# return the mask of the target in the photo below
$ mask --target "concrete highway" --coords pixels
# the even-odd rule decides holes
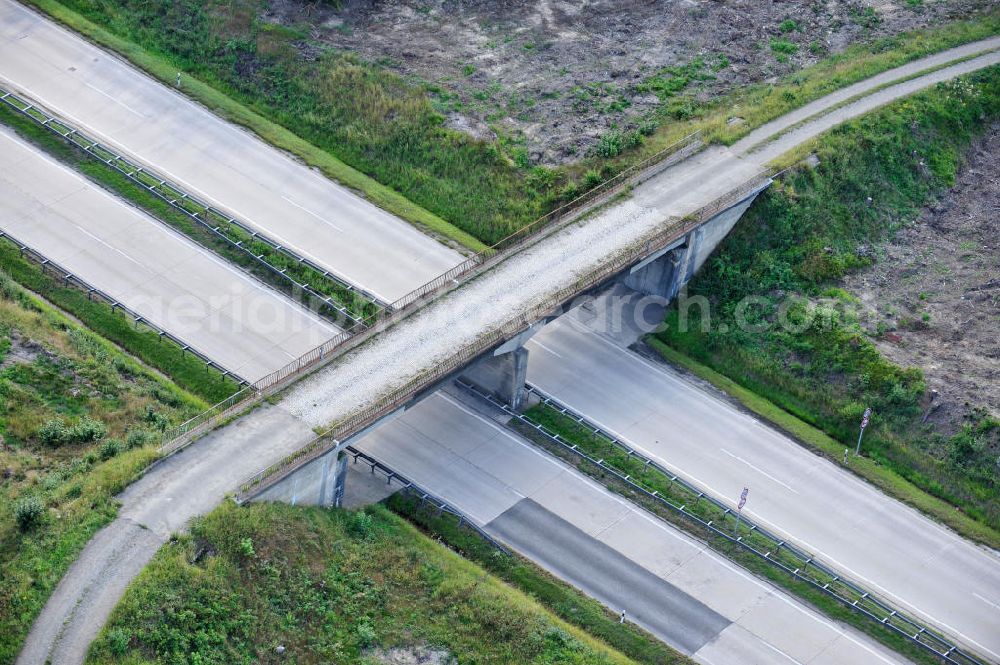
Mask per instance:
[[[773,587],[749,575],[695,541],[597,484],[463,402],[463,397],[441,391],[353,444],[453,505],[511,547],[627,617],[699,662],[715,665],[814,663],[880,663],[901,662],[868,638],[828,620]]]
[[[615,334],[605,334],[607,317],[595,315],[605,308],[593,310],[579,308],[542,329],[529,343],[529,381],[662,464],[684,476],[716,496],[736,500],[745,485],[751,489],[745,513],[903,609],[936,625],[984,655],[1000,662],[1000,554],[968,542],[734,407],[718,394],[624,348]]]
[[[162,329],[172,333],[225,368],[252,382],[275,370],[338,333],[336,327],[250,277],[168,227],[132,207],[31,146],[4,128],[0,128],[0,228],[95,287],[105,292]]]
[[[225,122],[191,100],[139,72],[127,64],[11,0],[0,0],[0,80],[26,94],[101,140],[157,170],[195,194],[213,202],[280,243],[390,303],[462,261],[463,256],[348,190],[329,180],[243,130]]]
[[[580,277],[661,227],[665,219],[682,217],[740,185],[762,165],[762,153],[738,154],[725,148],[711,148],[664,171],[638,189],[633,198],[618,201],[578,224],[570,225],[440,299],[286,390],[277,406],[265,406],[209,434],[180,455],[187,465],[173,458],[152,470],[125,493],[122,515],[86,546],[79,562],[62,581],[28,635],[19,663],[43,663],[49,653],[60,663],[82,662],[88,643],[102,625],[128,578],[138,570],[135,562],[151,556],[156,543],[141,539],[133,527],[147,520],[182,525],[234,489],[251,472],[269,465],[308,440],[314,427],[324,427],[380,399],[405,382],[421,375],[455,352],[549,298],[553,291],[579,283]],[[728,577],[716,577],[682,566],[678,570],[706,584],[728,579],[714,598],[697,596],[701,603],[733,623],[694,653],[704,662],[766,662],[780,659],[771,646],[800,655],[796,660],[851,662],[882,659],[875,648],[817,617],[826,633],[810,630],[797,605],[734,569]],[[615,531],[603,527],[633,519],[621,505],[617,516],[600,525],[600,514],[580,504],[545,503],[540,490],[528,498],[591,537]],[[604,542],[633,562],[650,561],[643,567],[664,579],[670,556],[683,558],[683,551],[669,548],[667,542],[677,538],[671,531],[643,550]],[[527,525],[544,523],[567,539],[579,536],[527,503],[511,515]],[[479,519],[491,523],[513,506],[465,504]],[[506,490],[481,476],[467,494],[503,496]],[[806,141],[824,129],[825,123],[809,121],[796,130],[794,141]],[[865,104],[830,111],[839,123],[865,111]],[[879,105],[908,92],[888,88],[872,94]],[[692,597],[698,587],[678,578],[665,580]],[[921,72],[921,60],[894,71],[901,78]],[[950,70],[952,76],[989,64],[981,59]],[[641,539],[658,530],[641,521],[631,536]],[[449,488],[448,476],[426,483],[430,491]],[[761,611],[741,615],[739,609],[751,607],[753,594],[759,595]],[[935,77],[915,77],[906,90],[934,83]],[[692,543],[693,563],[712,557]],[[153,145],[172,141],[152,132],[147,138]],[[556,492],[565,500],[575,500],[577,489]],[[0,48],[1,64],[13,47],[6,41]],[[490,446],[471,452],[489,459]],[[141,102],[130,98],[116,98],[115,104]],[[494,526],[499,534],[507,521],[499,519]],[[760,639],[764,632],[775,633],[774,641]],[[104,583],[117,572],[116,585]],[[640,579],[640,573],[632,570],[630,579]],[[753,584],[741,589],[739,579]],[[497,475],[506,466],[497,462]]]

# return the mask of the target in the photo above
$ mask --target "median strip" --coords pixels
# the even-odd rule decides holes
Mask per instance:
[[[252,229],[248,224],[200,199],[151,169],[101,143],[39,105],[27,96],[0,87],[0,98],[9,108],[59,137],[167,204],[201,229],[203,233],[193,233],[190,225],[182,226],[160,215],[153,216],[180,231],[199,244],[227,259],[238,258],[236,262],[255,270],[256,274],[276,286],[344,329],[362,329],[381,314],[389,305],[369,293]],[[206,243],[205,231],[212,241]]]

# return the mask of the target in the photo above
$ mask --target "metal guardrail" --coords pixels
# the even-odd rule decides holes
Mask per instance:
[[[786,540],[758,525],[750,518],[742,517],[741,522],[747,529],[746,537],[726,528],[726,517],[736,514],[733,506],[708,494],[695,484],[634,449],[629,443],[608,432],[536,387],[527,384],[527,390],[546,404],[646,466],[653,468],[693,497],[695,508],[704,501],[722,517],[722,524],[691,511],[690,504],[680,503],[648,489],[603,459],[596,459],[530,417],[510,408],[507,404],[467,382],[458,380],[459,386],[494,406],[568,452],[612,475],[634,490],[692,521],[700,526],[778,567],[794,577],[875,621],[945,661],[957,665],[986,665],[974,655],[962,649],[941,634],[896,609],[859,585],[821,562],[815,555],[789,544]]]
[[[402,486],[400,491],[408,492],[423,503],[433,505],[439,516],[445,512],[458,518],[458,525],[467,527],[477,532],[479,536],[488,542],[496,549],[509,554],[510,550],[479,526],[461,511],[442,499],[432,494],[368,454],[352,446],[346,446],[345,452],[353,457],[353,463],[357,464],[359,459],[370,466],[372,474],[378,472],[385,476],[388,485],[395,481]]]
[[[180,348],[182,354],[189,352],[204,362],[207,368],[213,368],[220,372],[223,378],[231,377],[241,384],[247,384],[246,380],[238,374],[223,367],[191,345],[155,324],[103,291],[93,286],[9,233],[0,229],[0,239],[8,241],[17,247],[21,255],[33,261],[59,278],[68,286],[74,284],[86,293],[89,301],[97,298],[109,304],[113,313],[119,310],[133,319],[135,326],[141,324],[150,330],[157,333],[161,339],[165,337]]]
[[[137,185],[148,191],[223,241],[230,247],[248,256],[280,279],[288,283],[293,291],[297,290],[311,297],[313,308],[322,315],[325,307],[338,315],[329,317],[341,328],[349,327],[353,330],[366,325],[366,321],[352,313],[347,306],[288,275],[285,270],[274,265],[261,254],[257,254],[241,240],[234,240],[222,230],[221,225],[230,225],[237,228],[253,242],[261,242],[272,250],[280,253],[296,263],[306,266],[336,284],[348,294],[355,293],[381,310],[390,306],[366,291],[281,245],[232,216],[201,200],[170,180],[101,143],[30,99],[0,87],[0,99],[12,109],[73,144],[120,173]],[[345,326],[344,318],[351,323]]]
[[[605,281],[636,261],[656,251],[715,215],[767,186],[771,180],[765,175],[759,175],[719,199],[688,216],[653,233],[623,250],[606,262],[531,308],[494,329],[481,335],[474,342],[422,372],[375,402],[357,410],[348,417],[322,433],[298,450],[248,478],[240,485],[237,496],[240,501],[263,491],[303,465],[328,451],[357,432],[400,407],[420,393],[464,366],[489,349],[509,339],[582,292]]]

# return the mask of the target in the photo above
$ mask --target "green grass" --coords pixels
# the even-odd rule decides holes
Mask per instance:
[[[996,544],[1000,517],[1000,496],[995,459],[1000,450],[1000,428],[970,407],[967,424],[956,436],[946,437],[921,424],[927,392],[920,369],[897,367],[881,356],[858,322],[853,296],[837,288],[840,277],[874,262],[872,247],[912,220],[931,197],[951,185],[963,153],[977,134],[1000,116],[1000,68],[991,68],[930,90],[838,128],[818,140],[813,148],[821,163],[816,170],[799,166],[762,194],[690,285],[687,298],[704,298],[711,308],[710,321],[699,305],[686,306],[680,301],[668,314],[665,329],[656,336],[664,344],[723,375],[834,439],[839,450],[854,446],[862,411],[870,406],[875,413],[865,439],[864,452],[881,470],[866,462],[858,470],[869,479],[974,538]],[[914,488],[952,505],[986,528],[973,528],[963,517],[944,519],[948,509],[930,497],[920,498]],[[750,296],[761,299],[743,317],[750,326],[739,326],[739,304]],[[781,315],[792,325],[779,325]],[[816,445],[829,451],[831,443]]]
[[[559,617],[601,640],[622,653],[640,663],[688,663],[690,660],[631,623],[621,624],[618,617],[598,602],[555,578],[531,562],[516,555],[506,555],[499,552],[476,532],[459,526],[457,518],[447,513],[439,514],[410,495],[398,493],[387,499],[388,507],[449,547],[514,587],[534,598]]]
[[[709,76],[698,62],[662,71],[641,83],[663,98],[655,115],[609,133],[593,156],[562,170],[532,167],[522,144],[506,136],[487,144],[446,128],[430,97],[446,91],[405,81],[383,68],[310,42],[304,27],[280,27],[258,19],[263,0],[212,3],[125,0],[97,3],[80,0],[31,0],[35,6],[98,43],[116,51],[149,73],[172,86],[177,70],[185,71],[183,91],[229,120],[245,126],[407,220],[477,251],[505,236],[549,209],[700,128],[710,140],[731,143],[754,127],[836,89],[927,54],[1000,32],[1000,19],[996,13],[925,30],[859,44],[772,85],[751,85],[715,102],[702,103],[685,89],[690,82]],[[310,62],[297,56],[303,41],[319,49],[320,56]],[[742,125],[726,124],[734,114],[748,121]]]
[[[88,663],[183,662],[230,664],[274,661],[277,645],[286,647],[284,661],[300,663],[367,663],[372,649],[427,647],[442,650],[464,663],[630,663],[629,659],[553,615],[534,600],[427,537],[380,505],[359,512],[293,507],[277,504],[255,504],[240,508],[228,502],[192,524],[191,533],[165,546],[128,590],[90,652]]]
[[[196,242],[244,269],[294,299],[309,299],[284,279],[193,220],[163,200],[71,141],[58,136],[4,104],[0,104],[0,123],[14,129],[18,135],[107,189],[168,224]],[[212,213],[207,214],[204,208],[189,201],[185,204],[191,212],[201,214],[217,227],[233,242],[240,242],[257,256],[261,255],[271,264],[301,284],[308,284],[316,291],[345,306],[352,315],[359,318],[371,317],[377,313],[378,307],[362,296],[345,288],[335,281],[263,243],[225,219]],[[163,189],[156,178],[139,176],[145,184]],[[173,192],[171,196],[179,198],[179,193]],[[337,315],[332,311],[327,309],[326,314]]]
[[[18,248],[6,240],[0,240],[0,267],[16,281],[78,319],[90,329],[139,358],[145,363],[168,375],[181,387],[210,403],[217,403],[235,392],[239,385],[213,368],[207,369],[204,362],[192,355],[183,353],[179,346],[160,337],[157,333],[142,327],[136,328],[131,318],[119,311],[113,312],[107,303],[87,299],[86,293],[71,286],[64,286],[61,280],[43,271],[40,266],[20,256]]]
[[[0,480],[0,599],[0,663],[12,663],[26,633],[57,582],[95,531],[115,517],[118,505],[112,498],[155,459],[160,430],[185,420],[207,407],[206,403],[183,390],[14,283],[5,273],[0,274],[0,468],[5,471]],[[16,522],[17,505],[35,499],[44,507],[37,524],[23,531]],[[51,424],[59,422],[76,435],[69,440],[47,442],[42,433],[60,430]]]
[[[682,515],[632,488],[605,470],[553,443],[530,427],[517,422],[514,428],[544,448],[567,461],[608,487],[697,538],[746,569],[797,596],[831,618],[851,625],[914,662],[931,664],[939,662],[921,648],[875,621],[870,620],[811,585],[727,539],[704,527],[695,520]],[[546,405],[536,405],[525,414],[584,453],[600,459],[619,472],[631,476],[631,480],[648,491],[655,491],[668,500],[683,505],[702,520],[715,520],[716,524],[733,522],[715,506],[671,482],[670,478],[653,467],[648,467],[580,424]],[[744,532],[745,541],[764,551],[773,551],[772,543],[758,534],[748,535]],[[834,579],[814,571],[816,578],[842,593]],[[778,553],[774,558],[796,568],[799,562],[794,557]]]

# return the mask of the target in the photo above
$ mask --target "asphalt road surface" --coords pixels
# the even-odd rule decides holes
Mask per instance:
[[[1000,554],[969,542],[744,413],[717,394],[619,345],[612,336],[593,332],[606,326],[604,317],[579,308],[542,329],[529,343],[528,381],[719,498],[737,499],[743,486],[751,489],[744,513],[903,609],[936,625],[985,656],[1000,662]]]
[[[336,327],[258,282],[178,233],[124,202],[27,144],[4,128],[0,128],[0,228],[95,287],[105,292],[162,329],[168,331],[227,369],[251,382],[275,370],[340,332]]]
[[[191,193],[213,202],[290,249],[390,303],[464,260],[460,254],[268,145],[250,133],[225,122],[188,98],[148,77],[122,61],[11,0],[0,0],[0,80],[22,91],[77,126],[172,179]]]
[[[696,660],[711,665],[815,663],[888,663],[901,661],[854,630],[833,623],[773,587],[749,575],[695,541],[550,456],[463,402],[463,396],[439,392],[361,439],[356,446],[452,504],[511,547],[597,599]]]

